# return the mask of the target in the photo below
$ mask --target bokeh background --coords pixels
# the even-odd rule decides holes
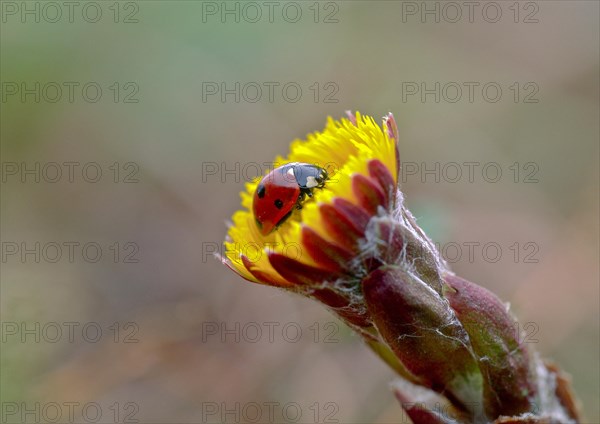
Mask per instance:
[[[1,300],[1,390],[3,422],[53,420],[59,411],[61,422],[112,422],[136,419],[144,423],[259,422],[303,422],[378,423],[407,422],[387,387],[394,376],[355,336],[322,307],[308,300],[243,281],[210,255],[223,241],[227,221],[238,206],[243,183],[256,175],[256,166],[287,152],[289,141],[322,128],[328,115],[340,117],[347,108],[378,117],[393,111],[400,129],[402,160],[418,167],[417,175],[404,175],[403,187],[409,206],[430,236],[444,248],[455,272],[496,292],[519,316],[528,342],[571,374],[589,423],[600,423],[599,398],[598,182],[599,178],[599,5],[596,1],[479,2],[470,20],[467,5],[458,1],[463,16],[456,20],[456,7],[433,2],[358,1],[275,3],[271,20],[266,2],[250,6],[236,2],[159,1],[75,3],[72,19],[60,1],[61,17],[45,2],[2,2],[1,32],[2,243]],[[450,163],[477,162],[472,182],[464,166],[458,180]],[[438,99],[408,92],[423,83],[431,90],[439,82]],[[239,83],[239,97],[210,93],[223,82],[229,90]],[[502,177],[493,184],[494,173],[481,173],[488,162],[502,169]],[[503,249],[498,260],[481,248],[491,242]],[[480,88],[489,83],[503,89],[497,102],[493,88],[484,95]],[[293,88],[284,94],[280,88],[289,83],[303,90],[296,102]],[[465,83],[477,83],[472,102]],[[462,98],[454,103],[456,84],[463,88]],[[256,84],[263,87],[262,97],[254,102]],[[418,172],[440,166],[437,176]],[[64,171],[55,183],[54,162]],[[75,162],[71,182],[65,162]],[[65,83],[77,84],[71,100]],[[265,83],[276,83],[271,100]],[[467,243],[479,243],[469,258]],[[420,15],[426,7],[441,15]],[[98,182],[93,181],[97,167],[103,172]],[[55,83],[63,88],[56,103]],[[57,243],[63,256],[54,262]],[[103,95],[93,103],[97,86]]]

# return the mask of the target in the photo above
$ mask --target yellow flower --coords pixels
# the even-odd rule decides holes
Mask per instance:
[[[269,235],[262,235],[256,223],[252,206],[255,191],[262,177],[248,183],[241,195],[243,209],[234,213],[225,244],[226,252],[223,262],[246,280],[291,289],[316,297],[333,307],[347,304],[348,300],[330,290],[319,290],[324,284],[351,280],[360,266],[361,241],[371,217],[391,209],[395,198],[399,161],[396,144],[397,132],[392,114],[385,116],[381,127],[370,116],[363,116],[357,113],[337,121],[329,117],[325,130],[308,135],[307,140],[293,140],[288,157],[276,157],[274,167],[293,162],[308,163],[325,169],[329,175],[324,187],[312,189],[312,197],[303,200],[301,209],[297,209]]]

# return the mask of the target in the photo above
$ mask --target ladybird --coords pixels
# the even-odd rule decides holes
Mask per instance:
[[[301,209],[305,196],[312,197],[314,188],[323,188],[329,175],[326,170],[315,165],[304,163],[295,162],[283,165],[274,169],[261,179],[253,196],[253,212],[258,229],[262,235],[268,235],[280,225],[292,214],[295,209]]]

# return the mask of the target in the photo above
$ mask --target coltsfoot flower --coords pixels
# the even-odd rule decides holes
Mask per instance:
[[[324,131],[309,135],[307,139],[292,142],[290,154],[286,158],[276,157],[274,167],[287,173],[286,168],[277,168],[288,163],[306,163],[323,168],[327,173],[327,179],[322,188],[315,188],[309,197],[269,234],[264,235],[254,213],[253,203],[261,178],[246,184],[246,190],[241,193],[243,209],[235,213],[228,234],[225,263],[244,278],[250,281],[284,288],[318,299],[333,309],[351,324],[366,329],[371,325],[364,306],[360,300],[360,283],[374,265],[374,257],[365,254],[365,233],[372,217],[389,214],[394,205],[399,167],[396,145],[397,132],[392,114],[384,118],[383,129],[371,118],[357,113],[339,121],[330,118]],[[266,197],[270,189],[267,181]]]
[[[516,322],[506,305],[490,292],[453,274],[433,244],[404,205],[403,193],[398,189],[399,157],[397,148],[398,132],[393,116],[388,113],[380,127],[371,117],[347,113],[347,117],[337,121],[329,118],[325,130],[293,142],[288,157],[276,157],[274,170],[247,184],[241,195],[243,209],[234,214],[225,244],[226,254],[222,261],[246,280],[282,288],[320,301],[360,334],[368,345],[399,374],[401,379],[392,389],[413,423],[577,423],[580,419],[577,403],[568,380],[555,365],[548,364],[525,346],[514,331]]]

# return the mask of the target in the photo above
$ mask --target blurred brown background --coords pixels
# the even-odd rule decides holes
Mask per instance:
[[[323,127],[327,114],[339,118],[347,108],[376,116],[392,111],[399,123],[404,170],[403,187],[409,207],[446,255],[457,273],[489,288],[510,303],[522,322],[522,336],[546,357],[554,359],[571,374],[589,423],[600,423],[599,396],[598,274],[599,6],[595,1],[479,2],[471,12],[465,3],[371,1],[240,3],[174,1],[77,2],[72,12],[61,2],[1,2],[2,259],[1,314],[2,422],[59,421],[173,423],[231,422],[374,423],[408,422],[388,390],[392,373],[352,333],[316,303],[241,280],[210,255],[225,237],[225,222],[238,207],[243,183],[256,175],[256,167],[287,151],[289,141]]]

